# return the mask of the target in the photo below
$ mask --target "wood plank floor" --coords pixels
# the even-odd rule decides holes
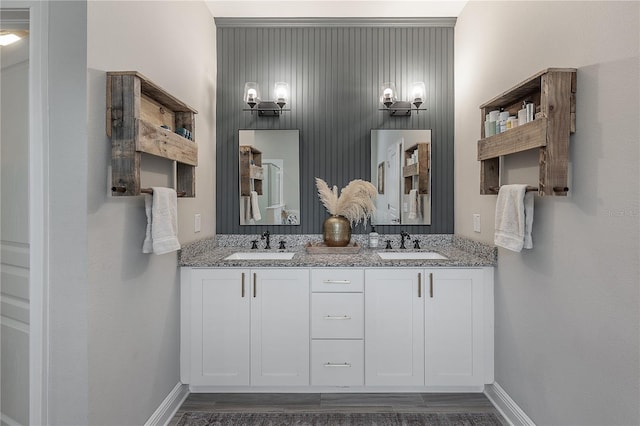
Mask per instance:
[[[508,424],[483,393],[360,393],[356,394],[340,393],[259,393],[237,394],[211,393],[197,393],[189,395],[168,426],[175,426],[184,412],[192,411],[221,412],[340,412],[348,413],[389,412],[460,413],[493,413],[506,425]]]

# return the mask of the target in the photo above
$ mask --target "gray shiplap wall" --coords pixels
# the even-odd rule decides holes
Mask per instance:
[[[350,180],[358,178],[370,180],[370,145],[372,129],[432,129],[432,226],[379,226],[381,233],[398,233],[401,228],[410,233],[453,233],[454,90],[453,86],[454,32],[451,20],[438,24],[404,26],[389,24],[375,26],[341,25],[308,25],[297,27],[291,24],[267,26],[230,24],[230,20],[216,19],[218,72],[216,97],[217,105],[217,220],[216,229],[218,234],[256,234],[268,230],[281,234],[313,234],[322,232],[322,223],[328,214],[317,198],[314,177],[320,177],[343,188]],[[240,226],[238,192],[238,129],[300,129],[301,207],[301,226]],[[244,85],[248,80],[260,84],[263,99],[271,99],[275,81],[288,81],[291,91],[290,110],[278,118],[260,117],[241,110],[247,106],[242,102]],[[395,81],[400,99],[408,100],[411,82],[424,80],[427,90],[426,110],[408,117],[390,117],[387,112],[379,111],[379,86],[386,81]],[[360,224],[353,233],[366,232]]]

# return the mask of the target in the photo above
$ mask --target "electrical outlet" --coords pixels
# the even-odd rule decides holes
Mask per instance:
[[[201,214],[195,214],[194,219],[194,233],[197,233],[201,231]]]
[[[481,231],[481,225],[480,214],[473,214],[473,228],[474,232],[480,233]]]

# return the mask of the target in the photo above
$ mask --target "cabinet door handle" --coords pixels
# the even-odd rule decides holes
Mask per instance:
[[[433,298],[433,273],[430,273],[430,297]]]
[[[351,320],[352,318],[352,317],[347,315],[339,316],[335,316],[327,315],[323,318],[326,320]]]
[[[418,297],[421,298],[421,273],[418,273]]]
[[[328,284],[349,284],[352,282],[349,280],[324,280],[323,283]]]
[[[256,275],[258,274],[254,273],[253,274],[253,296],[255,299],[256,295],[256,283],[257,279]]]
[[[241,276],[241,297],[244,298],[245,296],[245,273],[242,273]]]
[[[328,362],[324,364],[324,367],[328,367],[331,368],[336,367],[341,368],[339,367],[345,368],[343,367],[349,368],[352,366],[351,364],[346,362],[344,363],[334,363]]]

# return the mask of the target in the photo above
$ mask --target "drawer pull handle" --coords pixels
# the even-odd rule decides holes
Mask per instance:
[[[352,318],[352,317],[347,315],[339,316],[335,316],[327,315],[323,318],[326,320],[351,320]]]
[[[326,362],[328,363],[324,364],[324,367],[339,367],[337,368],[343,367],[350,368],[352,364],[348,363],[336,363]]]
[[[349,284],[352,282],[349,280],[324,280],[323,283],[328,284]]]
[[[244,271],[241,275],[241,297],[244,298],[245,296],[245,275]]]
[[[432,298],[434,297],[433,282],[433,273],[430,273],[430,297]]]

